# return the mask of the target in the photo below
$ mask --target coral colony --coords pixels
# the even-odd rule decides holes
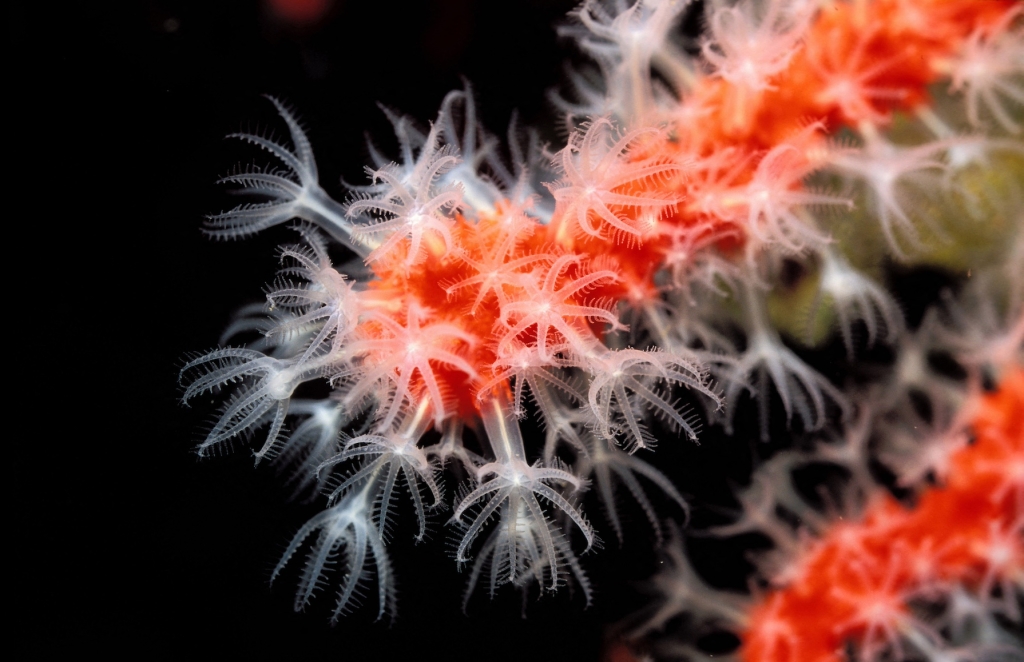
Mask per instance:
[[[203,456],[252,439],[257,460],[288,466],[297,488],[323,492],[327,507],[299,530],[275,570],[299,566],[296,609],[332,585],[335,620],[364,601],[381,616],[395,612],[394,578],[405,560],[388,558],[389,528],[414,511],[421,539],[431,521],[450,530],[468,596],[475,591],[551,592],[571,585],[591,603],[585,552],[624,535],[615,501],[629,495],[645,510],[665,561],[649,585],[650,607],[621,625],[616,659],[704,659],[700,636],[717,629],[732,632],[741,643],[729,655],[744,660],[922,659],[932,661],[1018,659],[1024,568],[1024,222],[1024,8],[999,0],[710,0],[700,7],[683,0],[585,1],[560,29],[594,65],[571,76],[572,89],[554,97],[570,128],[564,144],[549,145],[511,129],[506,146],[477,124],[470,90],[450,92],[428,130],[389,112],[399,147],[396,160],[372,148],[366,179],[339,202],[321,188],[313,151],[292,111],[272,98],[291,140],[237,134],[278,160],[226,176],[253,201],[209,218],[206,231],[215,238],[241,238],[282,223],[294,229],[294,243],[281,248],[281,275],[267,289],[265,306],[248,309],[226,333],[224,346],[189,360],[181,372],[186,402],[211,391],[224,401],[198,451]],[[770,418],[785,416],[788,442],[754,471],[732,521],[702,533],[727,537],[757,531],[773,544],[755,553],[749,595],[713,589],[693,570],[682,547],[687,492],[654,467],[656,444],[694,443],[709,424],[730,433],[737,418],[755,418],[765,441],[775,440]],[[955,280],[913,329],[885,283],[891,267],[931,265]],[[844,348],[851,366],[871,347],[890,347],[894,361],[862,379],[828,379],[801,359],[801,351],[830,343]],[[803,466],[832,466],[813,499],[793,478]],[[678,26],[685,11],[703,11],[704,34],[694,41]],[[607,513],[595,525],[585,513],[594,504]],[[245,346],[231,341],[255,330],[259,340]],[[677,508],[656,512],[653,495]],[[314,382],[327,397],[303,396]]]

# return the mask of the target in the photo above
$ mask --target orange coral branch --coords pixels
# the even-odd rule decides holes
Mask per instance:
[[[927,490],[911,510],[888,496],[879,497],[867,510],[862,522],[839,522],[808,549],[798,564],[797,578],[785,588],[771,593],[751,610],[749,624],[742,636],[741,659],[748,661],[843,660],[843,644],[852,639],[865,656],[888,644],[898,647],[898,635],[918,626],[906,603],[913,598],[940,595],[954,585],[966,585],[988,597],[999,585],[1002,612],[1017,618],[1012,586],[1024,574],[1024,542],[1020,536],[1024,525],[1024,368],[1007,375],[998,392],[981,396],[972,423],[976,441],[951,452],[949,478],[945,485]]]

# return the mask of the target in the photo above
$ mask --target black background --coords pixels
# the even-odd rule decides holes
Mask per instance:
[[[325,190],[343,199],[342,179],[359,182],[366,159],[364,131],[387,151],[395,147],[377,101],[425,122],[434,117],[445,93],[472,81],[485,127],[502,136],[514,108],[525,126],[554,127],[558,119],[544,95],[562,79],[562,63],[571,53],[552,28],[575,3],[560,1],[435,0],[397,8],[390,3],[341,0],[319,27],[299,29],[274,19],[260,2],[150,0],[133,3],[57,3],[35,8],[9,3],[8,126],[9,323],[12,380],[7,402],[15,560],[7,568],[19,616],[12,624],[19,654],[93,652],[146,659],[224,656],[255,659],[597,660],[612,624],[642,603],[634,584],[657,568],[651,537],[639,508],[626,506],[627,540],[621,551],[592,499],[585,504],[607,547],[582,559],[596,587],[595,605],[584,611],[582,597],[565,592],[523,605],[508,587],[492,602],[481,591],[462,614],[463,581],[451,557],[443,514],[434,518],[430,542],[415,546],[408,510],[389,548],[398,580],[398,620],[375,624],[375,597],[334,629],[327,624],[333,586],[307,613],[293,613],[289,577],[269,587],[269,573],[291,535],[320,505],[288,504],[272,470],[253,467],[248,450],[201,462],[193,452],[213,408],[183,408],[176,373],[187,353],[211,348],[239,305],[258,300],[276,268],[274,247],[293,238],[281,227],[243,242],[215,243],[200,233],[203,216],[231,204],[213,182],[238,162],[268,163],[265,156],[222,137],[236,130],[285,131],[262,94],[274,94],[295,107],[309,130]],[[729,502],[730,481],[743,481],[753,458],[771,450],[757,443],[756,421],[745,420],[732,440],[707,427],[700,446],[669,439],[661,444],[656,461],[697,503]],[[716,584],[740,590],[745,582],[744,545],[716,545],[692,540],[695,561]],[[811,358],[831,376],[844,367],[840,350]]]

